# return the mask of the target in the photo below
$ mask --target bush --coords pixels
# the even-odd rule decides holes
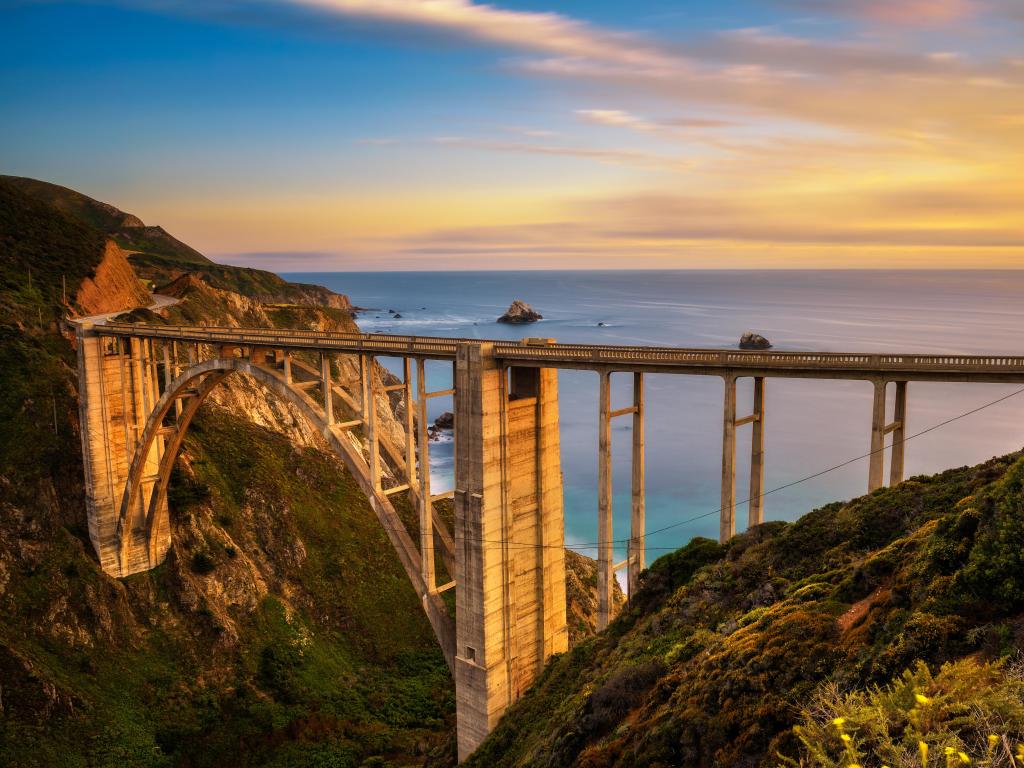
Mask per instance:
[[[1016,668],[995,663],[980,663],[970,658],[943,666],[935,676],[922,661],[885,687],[842,694],[834,683],[822,686],[794,729],[802,748],[797,758],[782,758],[786,764],[806,768],[846,768],[852,764],[872,768],[879,766],[933,766],[964,765],[1017,766],[1015,751],[1024,737],[1024,684]]]
[[[216,566],[216,562],[204,551],[200,551],[193,554],[190,561],[190,567],[193,572],[200,575],[208,574],[214,570]]]

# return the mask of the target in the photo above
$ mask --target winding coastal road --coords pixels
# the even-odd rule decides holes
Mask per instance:
[[[129,312],[139,307],[129,309],[124,309],[108,313],[104,313],[88,316],[75,318],[71,318],[70,321],[77,324],[86,323],[91,323],[94,325],[104,325],[114,317]],[[146,308],[152,311],[158,311],[180,303],[180,299],[174,297],[153,293],[150,294],[153,303]]]

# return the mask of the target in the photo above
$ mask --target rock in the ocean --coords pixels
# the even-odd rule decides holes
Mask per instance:
[[[772,345],[768,339],[761,335],[748,330],[743,333],[739,343],[739,348],[746,350],[764,350],[772,348]]]
[[[433,424],[428,427],[428,435],[430,440],[435,441],[440,440],[442,436],[442,432],[449,431],[454,429],[454,414],[451,412],[445,412],[436,418]]]
[[[402,315],[401,314],[396,312],[393,316],[393,319],[402,319]]]
[[[512,303],[507,311],[502,316],[498,318],[497,322],[501,323],[522,324],[535,322],[542,319],[542,315],[534,310],[530,305],[516,298]]]

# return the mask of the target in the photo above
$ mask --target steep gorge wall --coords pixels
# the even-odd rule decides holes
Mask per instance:
[[[75,303],[83,315],[92,315],[131,309],[140,306],[146,306],[150,303],[148,294],[127,259],[124,251],[111,240],[106,240],[103,256],[92,275],[83,279],[75,297]]]

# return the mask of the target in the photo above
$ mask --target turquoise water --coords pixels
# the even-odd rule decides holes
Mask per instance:
[[[785,350],[1024,354],[1024,272],[640,271],[632,272],[425,272],[289,274],[288,279],[321,284],[348,295],[356,306],[372,308],[357,319],[363,331],[505,339],[544,335],[565,342],[709,347],[734,346],[744,329],[756,330]],[[718,377],[653,375],[647,376],[647,501],[649,530],[673,526],[649,539],[651,555],[678,547],[695,535],[717,537],[721,460],[722,382]],[[868,452],[872,387],[866,382],[769,379],[766,390],[766,489],[775,488]],[[596,538],[597,374],[563,370],[559,378],[567,540],[585,551]],[[907,476],[968,464],[1019,449],[1024,441],[1024,398],[1023,394],[916,439],[907,444]],[[908,431],[912,433],[1016,391],[1016,385],[909,384]],[[766,497],[765,518],[792,520],[819,504],[862,494],[866,490],[867,459]],[[613,431],[616,540],[628,536],[630,419],[618,419]],[[494,322],[514,298],[524,299],[545,316],[532,326],[506,326]],[[738,430],[737,499],[746,499],[750,427]],[[441,488],[451,487],[451,444],[434,445],[433,477]],[[613,408],[629,405],[631,376],[613,376]],[[432,389],[450,387],[451,365],[433,362],[427,375]],[[740,381],[738,415],[749,413],[752,386]],[[450,400],[431,400],[432,416],[451,408]],[[739,529],[746,523],[746,508],[736,509]],[[403,318],[393,320],[388,309],[397,310]],[[399,361],[381,360],[397,370]]]

